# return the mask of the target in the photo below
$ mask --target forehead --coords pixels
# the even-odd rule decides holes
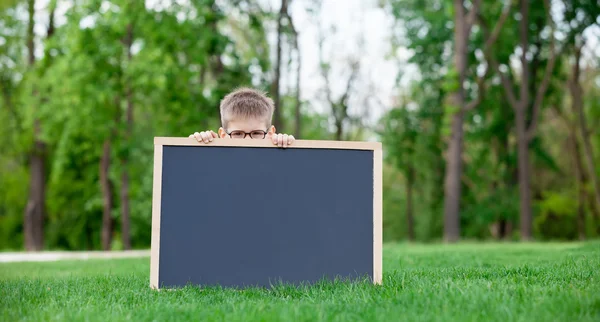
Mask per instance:
[[[227,130],[232,131],[239,130],[249,132],[255,130],[267,130],[267,125],[265,121],[257,118],[248,118],[250,119],[230,120],[228,123]]]

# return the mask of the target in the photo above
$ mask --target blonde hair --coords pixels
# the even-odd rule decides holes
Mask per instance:
[[[272,118],[274,110],[274,101],[266,95],[266,93],[251,88],[241,87],[228,94],[222,99],[220,104],[221,122],[223,127],[227,128],[229,122],[233,119],[261,119],[266,123],[267,127],[271,125]]]

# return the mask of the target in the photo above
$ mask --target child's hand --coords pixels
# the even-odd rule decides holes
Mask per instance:
[[[218,138],[218,137],[217,133],[216,133],[211,130],[212,131],[203,131],[199,133],[197,132],[196,132],[188,137],[193,138],[195,138],[198,142],[202,142],[207,143],[212,142],[214,138]]]
[[[274,144],[280,147],[284,147],[284,148],[294,143],[295,139],[293,135],[283,134],[278,134],[274,133],[271,138],[273,143]]]

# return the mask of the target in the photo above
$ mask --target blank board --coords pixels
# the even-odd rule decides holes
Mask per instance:
[[[382,284],[382,150],[379,142],[355,142],[298,140],[290,147],[280,149],[267,140],[216,139],[209,144],[199,143],[193,138],[156,137],[155,141],[150,286],[155,289],[183,287],[187,285],[233,287],[270,287],[277,284],[300,285],[335,279],[354,280],[367,278],[375,284]]]

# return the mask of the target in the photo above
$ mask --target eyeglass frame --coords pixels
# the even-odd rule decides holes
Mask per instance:
[[[241,130],[236,130],[229,132],[225,131],[225,132],[231,139],[231,134],[234,132],[239,132],[244,133],[244,137],[240,139],[245,139],[248,135],[249,137],[250,135],[251,139],[256,139],[252,137],[252,135],[253,132],[262,132],[263,134],[263,138],[261,139],[264,139],[268,133],[267,131],[261,130],[254,130],[250,132],[246,132]],[[256,138],[259,139],[261,138]]]

